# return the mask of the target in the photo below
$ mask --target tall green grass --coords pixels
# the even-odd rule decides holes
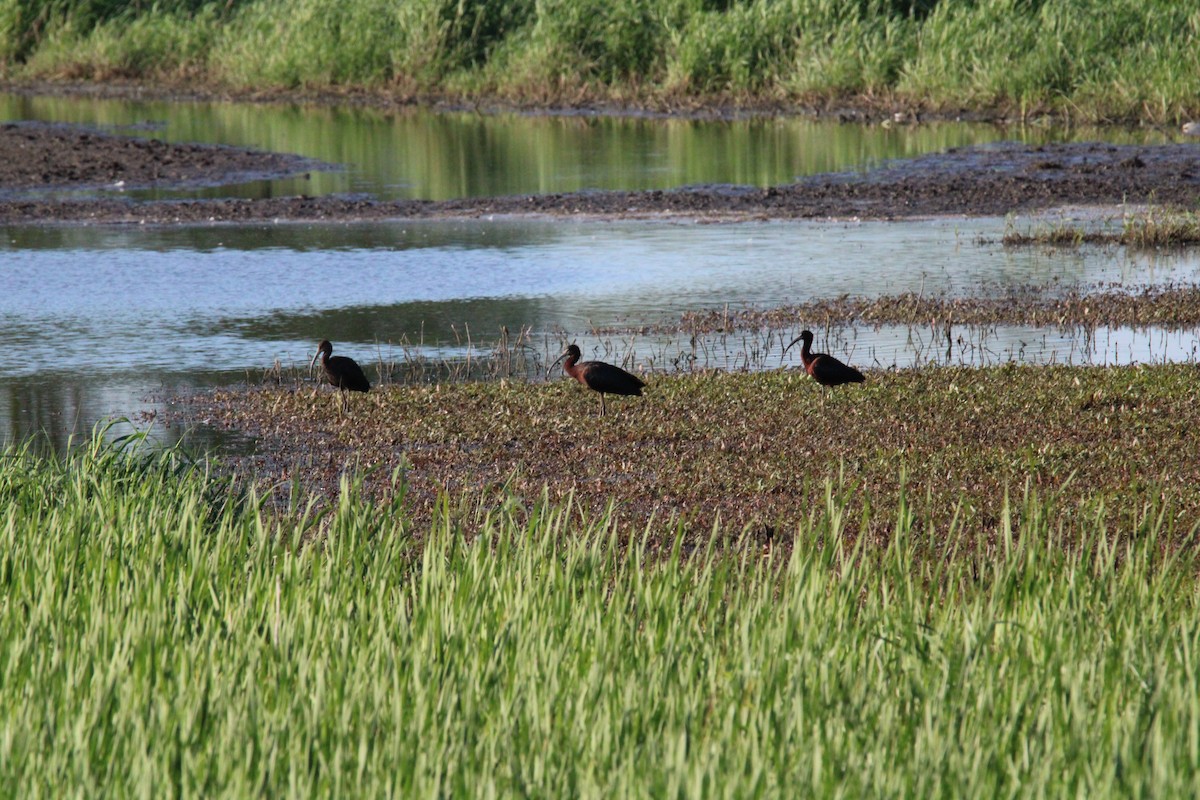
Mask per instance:
[[[0,0],[0,69],[18,77],[192,79],[241,88],[363,88],[412,96],[496,97],[541,103],[611,100],[667,104],[718,99],[749,103],[830,102],[851,99],[945,108],[994,108],[1019,112],[1054,110],[1085,119],[1176,120],[1200,111],[1199,7],[1175,0],[834,0],[412,0],[402,3],[374,0],[173,0],[136,3]]]
[[[270,514],[199,464],[169,453],[114,450],[96,441],[62,460],[10,448],[0,459],[0,793],[8,796],[805,796],[1194,795],[1200,786],[1200,684],[1195,666],[1199,632],[1194,548],[1165,549],[1167,516],[1147,507],[1130,530],[1111,531],[1082,519],[1078,531],[1052,525],[1047,503],[1031,496],[1004,508],[999,540],[966,552],[955,530],[930,530],[901,502],[890,543],[868,543],[844,514],[844,488],[833,484],[807,521],[764,552],[760,544],[718,530],[695,546],[680,538],[619,540],[609,519],[516,498],[489,514],[446,502],[430,530],[412,530],[401,505],[374,507],[357,499],[352,481],[323,513],[301,503],[288,513]]]

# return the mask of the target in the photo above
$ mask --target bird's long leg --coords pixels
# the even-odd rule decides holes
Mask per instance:
[[[606,411],[605,408],[605,393],[600,392],[600,397],[602,405],[602,411],[601,416],[605,416]]]

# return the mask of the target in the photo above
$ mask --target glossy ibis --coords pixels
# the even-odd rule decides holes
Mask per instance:
[[[602,408],[601,415],[605,414],[605,394],[609,393],[617,395],[642,396],[642,390],[645,384],[641,379],[618,367],[604,362],[596,361],[579,362],[581,351],[577,345],[571,344],[550,366],[547,371],[564,358],[563,371],[569,376],[588,388],[597,391],[600,395]]]
[[[341,356],[332,356],[332,343],[327,340],[322,340],[310,363],[310,372],[320,356],[325,381],[339,389],[341,395],[343,411],[348,409],[348,398],[346,391],[368,392],[370,384],[359,365],[352,358]]]
[[[797,342],[803,341],[801,356],[805,368],[809,375],[823,386],[831,387],[847,383],[860,383],[865,381],[864,375],[858,370],[827,354],[810,352],[814,336],[810,330],[803,330],[800,335],[785,348],[784,352]]]

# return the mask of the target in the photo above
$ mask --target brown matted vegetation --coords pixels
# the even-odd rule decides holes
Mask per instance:
[[[80,188],[120,185],[124,188],[230,184],[251,180],[301,174],[309,170],[332,169],[331,165],[300,156],[227,146],[166,142],[156,139],[113,135],[94,129],[71,125],[22,122],[0,123],[0,187],[6,190]]]
[[[1184,532],[1200,520],[1200,451],[1193,436],[1200,418],[1200,370],[1194,364],[1108,368],[1009,366],[982,369],[942,368],[868,373],[867,385],[825,393],[800,371],[650,376],[645,399],[613,401],[608,418],[599,418],[597,397],[565,379],[543,384],[497,382],[385,387],[355,400],[350,415],[342,415],[336,398],[307,384],[219,390],[192,399],[189,414],[258,436],[258,454],[229,465],[286,495],[293,482],[333,497],[347,465],[376,469],[366,487],[386,494],[394,469],[406,472],[409,503],[418,518],[429,518],[439,497],[536,500],[547,486],[552,500],[574,495],[584,509],[616,504],[618,516],[633,528],[679,519],[695,529],[709,529],[718,519],[727,527],[751,526],[765,536],[826,509],[826,483],[850,488],[850,509],[895,508],[902,491],[930,531],[946,532],[955,516],[974,535],[992,535],[1005,497],[1031,488],[1065,516],[1101,514],[1128,530],[1147,503],[1166,504],[1172,529]],[[873,536],[887,539],[890,515],[871,515]]]
[[[951,297],[910,292],[873,298],[847,296],[768,308],[713,309],[684,313],[677,323],[638,326],[633,333],[683,332],[696,334],[741,330],[786,330],[800,318],[811,326],[877,325],[966,326],[1011,325],[1068,329],[1108,327],[1156,327],[1170,329],[1200,327],[1200,286],[1182,284],[1126,289],[1071,290],[1049,294],[1035,287],[1016,288],[1002,297]],[[613,334],[631,331],[615,327],[596,328],[592,333]]]

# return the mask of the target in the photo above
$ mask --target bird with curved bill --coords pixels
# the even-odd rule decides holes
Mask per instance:
[[[640,378],[616,366],[600,361],[588,361],[580,362],[581,350],[577,345],[571,344],[547,369],[547,374],[560,361],[566,359],[563,365],[564,373],[588,388],[599,393],[601,401],[601,416],[605,415],[605,394],[632,396],[642,396],[642,390],[645,384]]]
[[[798,342],[803,342],[801,357],[806,372],[822,386],[832,387],[848,383],[863,383],[866,377],[858,370],[827,354],[810,352],[814,336],[810,330],[803,330],[800,335],[784,348],[784,353]]]
[[[351,358],[343,356],[332,356],[332,343],[328,340],[322,340],[310,363],[310,373],[320,357],[324,381],[338,388],[341,396],[343,412],[348,410],[348,398],[347,391],[366,392],[370,389],[370,384],[359,365]]]

